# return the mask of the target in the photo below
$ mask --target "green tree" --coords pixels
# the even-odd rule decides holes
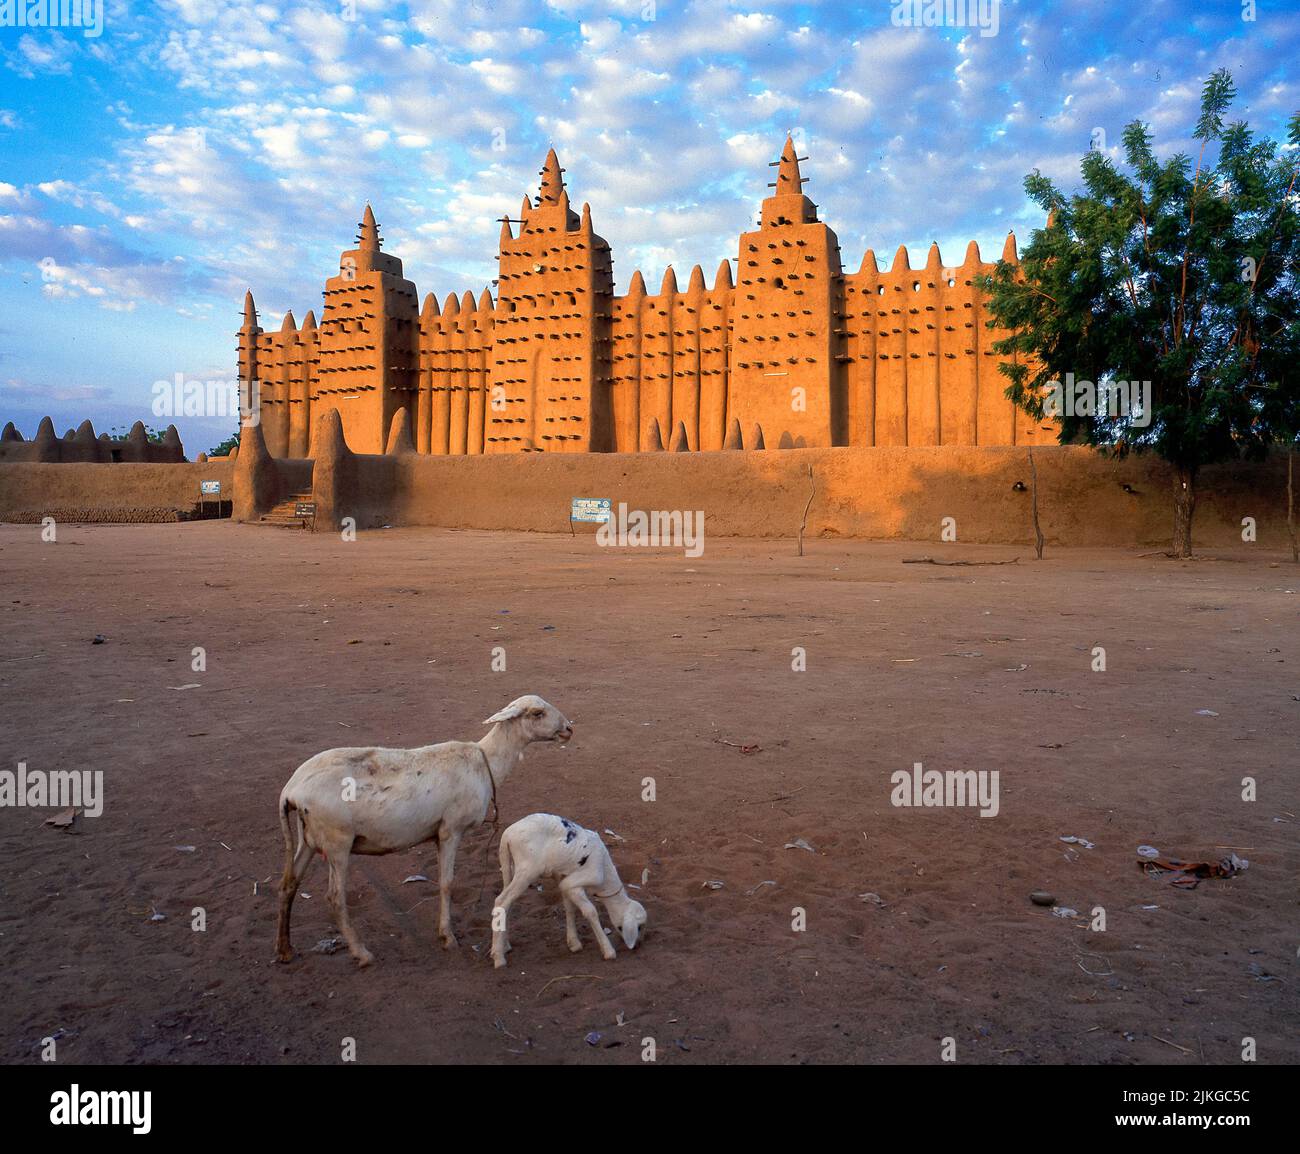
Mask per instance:
[[[165,436],[165,430],[157,430],[150,426],[145,426],[146,440],[153,444],[161,444]],[[120,425],[112,427],[109,431],[110,437],[117,440],[125,440],[129,435],[129,428]]]
[[[1149,449],[1174,466],[1173,554],[1190,557],[1198,474],[1204,465],[1232,457],[1261,458],[1274,443],[1294,445],[1297,434],[1296,376],[1300,345],[1297,292],[1300,258],[1300,112],[1290,119],[1286,149],[1270,138],[1257,138],[1244,122],[1223,123],[1235,93],[1230,73],[1219,69],[1205,82],[1194,137],[1200,143],[1195,160],[1183,152],[1157,160],[1148,126],[1134,120],[1122,132],[1122,167],[1101,150],[1089,151],[1081,161],[1082,190],[1067,197],[1037,170],[1025,179],[1026,193],[1049,214],[1047,227],[1035,231],[1017,266],[1003,262],[983,281],[992,322],[1011,334],[995,343],[1011,400],[1037,418],[1053,411],[1051,386],[1071,375],[1100,385],[1095,411],[1062,415],[1060,440],[1089,443],[1118,454]],[[1150,405],[1119,412],[1104,403],[1108,381],[1150,382]]]
[[[239,442],[239,432],[237,431],[230,435],[207,452],[209,457],[226,456],[230,451],[238,446]]]

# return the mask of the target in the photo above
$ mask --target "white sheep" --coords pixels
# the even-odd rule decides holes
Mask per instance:
[[[347,911],[346,889],[350,854],[383,855],[436,839],[439,848],[440,932],[445,948],[456,944],[450,917],[450,891],[457,848],[464,833],[484,820],[500,786],[523,757],[524,747],[535,741],[568,741],[573,725],[557,709],[536,695],[519,697],[483,723],[493,726],[478,743],[453,741],[412,749],[338,748],[316,754],[297,769],[280,794],[280,818],[285,844],[285,868],[281,884],[276,959],[283,962],[291,961],[290,918],[292,903],[317,849],[329,864],[328,896],[351,954],[362,967],[374,960],[353,929]]]
[[[616,955],[587,890],[603,903],[612,923],[620,928],[625,947],[634,949],[647,916],[644,907],[629,896],[601,836],[564,818],[548,813],[534,813],[512,824],[502,835],[499,851],[503,889],[493,906],[493,933],[491,951],[495,967],[506,966],[506,952],[510,950],[506,919],[511,904],[540,877],[558,877],[566,918],[566,938],[571,952],[582,949],[575,922],[575,907],[589,921],[605,960],[612,960]]]

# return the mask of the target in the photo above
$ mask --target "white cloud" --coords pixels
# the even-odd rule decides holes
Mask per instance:
[[[18,38],[17,52],[9,57],[9,66],[29,80],[39,74],[69,74],[72,69],[72,61],[77,51],[75,43],[60,32],[49,30],[39,34],[26,33]]]

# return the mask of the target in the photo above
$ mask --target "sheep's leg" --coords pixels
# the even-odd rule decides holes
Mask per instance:
[[[360,940],[351,924],[347,907],[347,881],[350,862],[350,842],[345,845],[336,845],[327,851],[331,880],[334,892],[333,904],[339,929],[347,944],[350,952],[361,968],[373,963],[373,956]]]
[[[507,965],[505,955],[510,948],[508,939],[507,918],[510,907],[527,889],[534,879],[527,876],[522,872],[518,872],[494,902],[492,911],[493,927],[491,953],[496,969]],[[496,928],[499,920],[500,928]]]
[[[510,884],[513,877],[513,868],[512,854],[508,841],[503,840],[499,846],[499,857],[501,868],[503,884],[503,893]],[[503,935],[502,940],[503,948],[506,953],[510,952],[512,948],[508,934],[503,921]]]
[[[567,892],[561,891],[562,901],[566,922],[566,941],[571,952],[579,952],[583,948],[577,930],[575,918],[575,906]]]
[[[279,893],[279,914],[276,945],[276,961],[288,963],[294,957],[290,935],[291,911],[298,889],[312,861],[314,852],[303,836],[303,843],[295,851],[291,841],[286,843],[286,860]]]
[[[443,829],[439,844],[439,878],[440,900],[439,932],[443,940],[444,948],[454,947],[457,943],[451,927],[451,886],[454,876],[455,857],[462,831]]]
[[[607,961],[615,958],[615,951],[602,927],[597,909],[581,886],[576,886],[570,892],[571,898],[593,929],[597,943],[601,950],[603,956]]]

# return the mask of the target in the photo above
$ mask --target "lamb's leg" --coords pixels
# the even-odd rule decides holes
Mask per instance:
[[[457,944],[451,925],[451,913],[450,909],[451,887],[454,876],[455,855],[462,835],[461,831],[444,829],[439,842],[439,873],[440,907],[439,932],[442,937],[444,948],[449,948]]]
[[[350,952],[361,968],[373,963],[373,956],[360,940],[351,924],[347,907],[347,881],[350,862],[351,845],[350,838],[347,843],[335,843],[326,850],[334,891],[334,907],[339,929],[347,944]]]
[[[527,889],[534,879],[521,870],[515,874],[510,882],[494,902],[492,911],[493,927],[491,953],[496,969],[507,965],[505,954],[510,948],[508,940],[507,918],[510,907]]]
[[[597,943],[601,950],[603,957],[607,960],[613,960],[615,956],[615,951],[602,927],[597,909],[581,886],[575,886],[570,892],[571,899],[576,905],[593,929]]]
[[[566,941],[571,952],[579,952],[583,948],[577,930],[575,918],[575,906],[567,892],[562,890],[561,893],[566,922]]]
[[[314,852],[303,837],[302,845],[295,850],[292,839],[286,835],[286,861],[279,892],[279,913],[275,956],[277,961],[287,963],[294,957],[290,935],[291,909],[302,880],[311,863]]]

